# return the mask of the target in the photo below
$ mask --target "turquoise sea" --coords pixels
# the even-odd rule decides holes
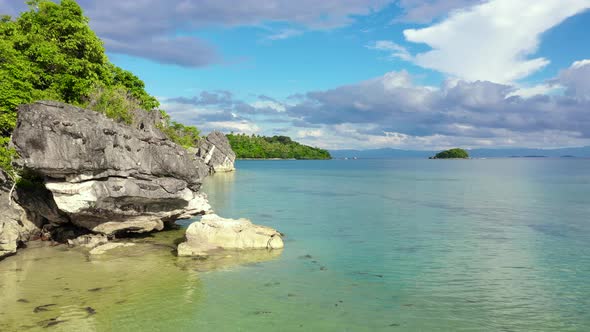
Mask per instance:
[[[137,246],[126,254],[95,258],[62,247],[33,246],[0,263],[0,330],[153,331],[590,331],[590,159],[488,159],[484,160],[342,160],[320,161],[238,161],[236,174],[218,174],[208,179],[204,187],[216,212],[223,217],[249,217],[254,223],[272,226],[285,234],[285,248],[282,252],[234,253],[215,262],[176,258],[164,243],[149,247]],[[153,242],[172,242],[182,231],[154,235]],[[34,312],[37,306],[53,304],[40,311]]]

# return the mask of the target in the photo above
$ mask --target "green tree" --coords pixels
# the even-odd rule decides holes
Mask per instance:
[[[0,19],[0,167],[6,170],[10,168],[10,161],[15,153],[8,148],[9,137],[16,123],[16,108],[20,105],[43,99],[55,100],[93,109],[119,121],[129,123],[133,120],[132,112],[139,108],[149,111],[159,108],[158,100],[146,92],[144,82],[130,72],[120,68],[109,62],[102,42],[90,28],[88,18],[84,16],[82,9],[75,0],[62,0],[58,3],[48,0],[28,0],[29,9],[14,19],[3,15]],[[194,146],[198,140],[198,130],[194,127],[187,126],[171,121],[165,112],[160,111],[166,116],[161,129],[174,141],[185,147]]]

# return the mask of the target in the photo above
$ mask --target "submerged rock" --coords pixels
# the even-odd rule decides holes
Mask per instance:
[[[209,172],[209,166],[203,161],[168,139],[156,126],[157,118],[154,112],[136,112],[136,124],[132,126],[117,122],[101,114],[61,103],[43,101],[19,107],[17,126],[13,134],[12,142],[20,158],[14,162],[26,172],[42,179],[48,193],[46,198],[35,204],[25,204],[31,196],[29,192],[19,193],[19,201],[29,211],[41,213],[48,224],[56,225],[70,223],[93,232],[109,235],[119,232],[146,232],[163,229],[166,223],[208,212],[210,208],[205,196],[198,192],[203,179]]]
[[[77,246],[91,249],[96,247],[100,245],[108,243],[108,239],[107,236],[100,234],[89,234],[83,235],[78,237],[74,239],[70,239],[67,241],[70,246]]]
[[[237,156],[231,148],[229,141],[223,133],[216,131],[214,131],[200,141],[196,154],[197,157],[203,160],[203,161],[209,168],[209,173],[230,172],[235,170],[234,162]]]
[[[177,250],[179,256],[193,256],[206,255],[210,251],[218,249],[278,249],[284,246],[280,233],[272,228],[252,224],[250,220],[246,219],[226,219],[214,214],[209,214],[202,217],[201,221],[192,223],[186,231],[186,237],[187,241],[179,245]]]
[[[98,246],[89,251],[91,255],[100,255],[105,253],[110,250],[122,247],[128,247],[136,245],[133,243],[107,243]]]

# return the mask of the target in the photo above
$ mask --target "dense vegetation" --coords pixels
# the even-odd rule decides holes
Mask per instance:
[[[259,159],[270,158],[293,159],[331,159],[329,152],[325,150],[304,145],[296,142],[285,136],[279,136],[267,137],[254,135],[236,134],[231,133],[227,135],[232,148],[235,152],[238,158],[254,158]]]
[[[454,148],[454,149],[447,150],[436,154],[435,156],[430,158],[431,159],[465,159],[469,158],[469,156],[468,152],[462,149],[458,148]]]
[[[155,112],[159,105],[158,100],[146,92],[144,82],[130,72],[122,69],[109,62],[102,42],[90,28],[81,8],[74,0],[63,0],[58,4],[48,0],[28,0],[29,10],[14,19],[8,16],[0,17],[0,168],[10,170],[11,159],[15,153],[8,148],[9,137],[16,123],[16,109],[18,105],[39,100],[56,100],[95,110],[121,122],[133,123],[133,110],[142,109]],[[171,139],[186,147],[193,146],[198,139],[198,129],[173,122],[162,110],[164,118],[161,128]]]

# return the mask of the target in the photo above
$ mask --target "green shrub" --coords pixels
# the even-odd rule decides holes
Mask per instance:
[[[140,109],[140,106],[133,96],[129,94],[127,89],[123,86],[107,87],[96,85],[88,97],[89,100],[85,108],[101,113],[114,120],[128,124],[132,124],[134,119],[133,112],[136,110]]]
[[[158,127],[164,134],[174,142],[179,145],[185,148],[189,148],[196,147],[200,138],[200,131],[196,127],[192,126],[187,126],[177,122],[171,120],[169,115],[164,111],[160,110],[164,121]]]
[[[8,147],[8,142],[9,144],[10,138],[8,137],[0,137],[0,168],[10,175],[12,175],[14,171],[11,163],[16,154],[15,150]]]

